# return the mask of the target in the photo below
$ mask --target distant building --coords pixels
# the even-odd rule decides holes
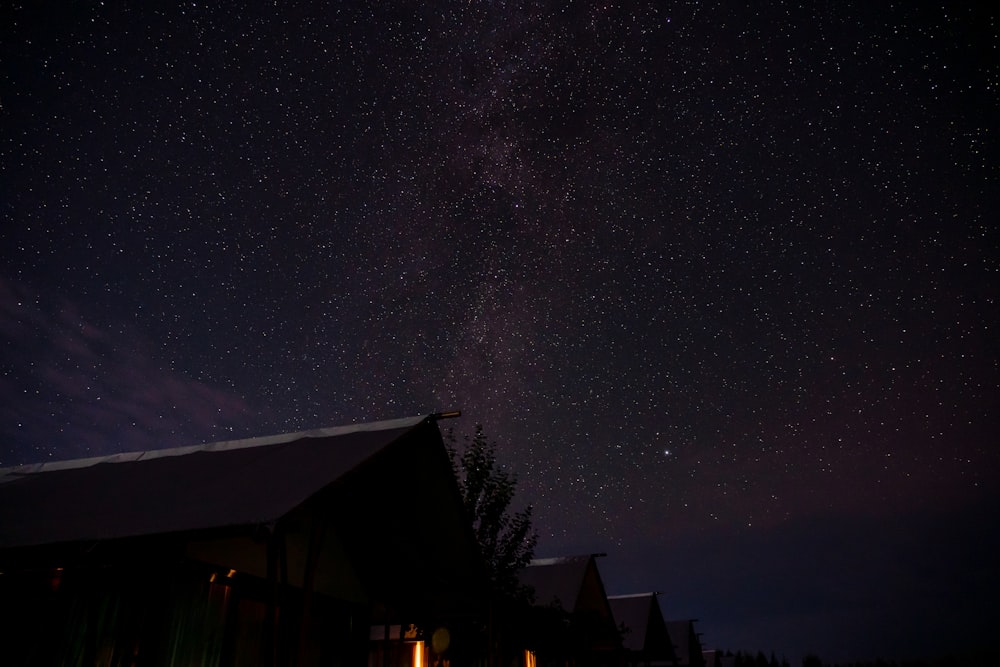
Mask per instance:
[[[462,506],[451,466],[434,417],[420,417],[239,441],[0,469],[0,595],[7,619],[0,627],[5,665],[354,665],[426,667],[477,649],[463,644],[463,629],[480,617],[485,581],[477,547]]]
[[[706,649],[702,651],[702,656],[705,667],[734,667],[735,661],[734,656],[727,656],[722,652],[715,649]]]
[[[673,666],[677,662],[672,643],[655,593],[642,593],[629,595],[609,596],[608,598],[615,621],[622,632],[622,641],[625,652],[626,663],[632,667],[650,667]]]
[[[703,648],[699,636],[694,627],[695,619],[667,621],[667,628],[673,644],[678,663],[682,667],[704,667]]]
[[[585,555],[535,560],[519,572],[519,581],[533,592],[532,620],[526,641],[531,652],[526,659],[527,667],[582,667],[620,664],[622,657],[621,638],[596,563],[596,555]]]

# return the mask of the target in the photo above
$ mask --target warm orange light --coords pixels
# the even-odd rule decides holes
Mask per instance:
[[[525,667],[536,667],[536,656],[533,651],[529,650],[524,650],[524,659]]]
[[[209,580],[210,583],[214,583],[216,580],[217,576],[215,572],[211,573]]]
[[[50,580],[50,584],[52,591],[57,591],[61,584],[61,579],[63,575],[64,568],[60,567],[55,567]]]
[[[413,667],[424,667],[424,641],[418,641],[413,644]]]
[[[233,578],[236,574],[238,572],[234,569],[230,569],[225,577],[229,578]]]

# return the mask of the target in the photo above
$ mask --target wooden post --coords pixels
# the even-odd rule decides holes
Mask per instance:
[[[303,598],[298,650],[295,663],[300,663],[307,650],[313,593],[315,582],[315,577],[318,566],[325,530],[324,522],[319,518],[314,516],[311,523],[303,580]]]

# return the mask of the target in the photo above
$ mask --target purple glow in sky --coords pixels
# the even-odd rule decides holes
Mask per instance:
[[[697,618],[707,646],[798,655],[813,650],[828,660],[932,654],[984,642],[995,625],[997,484],[1000,479],[1000,340],[997,131],[1000,66],[997,12],[983,4],[821,4],[481,2],[332,5],[311,2],[237,9],[202,3],[16,5],[1,9],[0,163],[0,465],[223,440],[459,408],[465,432],[480,421],[520,477],[520,497],[536,506],[540,556],[607,551],[600,564],[610,594],[660,589],[666,617]]]

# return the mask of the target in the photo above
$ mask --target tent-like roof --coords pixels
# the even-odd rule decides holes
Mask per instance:
[[[607,597],[617,624],[624,625],[627,631],[623,639],[624,648],[633,651],[641,651],[645,648],[647,631],[649,628],[652,609],[651,605],[656,604],[655,593],[638,594]]]
[[[519,572],[520,583],[534,590],[534,602],[536,606],[558,605],[567,612],[572,612],[577,609],[589,569],[593,565],[594,555],[582,555],[532,560],[530,564]]]
[[[565,614],[570,621],[572,643],[578,643],[577,650],[606,652],[619,650],[621,645],[614,619],[596,562],[597,554],[534,560],[518,572],[519,582],[533,590],[535,610],[548,618],[547,632],[557,634],[565,629],[559,615]]]
[[[673,644],[674,650],[680,665],[698,665],[702,664],[701,650],[702,650],[699,638],[694,628],[695,618],[685,620],[674,620],[666,622],[670,638]]]
[[[400,439],[426,428],[438,431],[432,417],[417,417],[155,451],[127,453],[95,458],[53,462],[0,469],[0,550],[77,541],[103,540],[215,528],[262,525],[272,523]]]
[[[617,623],[625,627],[626,631],[623,637],[623,645],[626,650],[637,653],[642,653],[654,659],[673,660],[674,656],[673,647],[657,599],[657,593],[649,592],[629,595],[609,596],[608,600]]]

